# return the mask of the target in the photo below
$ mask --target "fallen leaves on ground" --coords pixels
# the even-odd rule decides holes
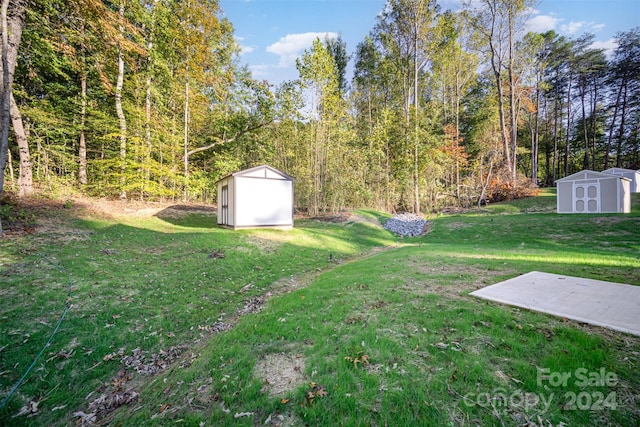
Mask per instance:
[[[210,252],[208,256],[209,258],[218,259],[223,259],[225,258],[225,254],[224,250],[220,249],[216,249],[211,252]]]
[[[29,400],[25,405],[21,407],[21,408],[17,414],[13,416],[13,418],[18,417],[24,415],[28,415],[26,416],[31,417],[37,414],[38,410],[38,404],[39,402],[35,400]]]
[[[189,347],[186,345],[182,345],[178,346],[173,346],[166,350],[161,350],[158,354],[153,354],[147,358],[146,353],[139,348],[134,349],[131,355],[122,357],[122,362],[126,368],[132,369],[138,373],[148,375],[156,374],[164,370],[184,352]]]
[[[306,402],[311,406],[313,405],[316,398],[319,397],[324,397],[328,395],[325,385],[320,385],[314,382],[309,383],[310,390],[306,392],[305,397]]]
[[[359,350],[354,352],[355,353],[351,356],[345,356],[344,359],[345,360],[351,363],[353,363],[354,367],[357,367],[360,363],[361,367],[365,367],[370,364],[369,357],[369,356],[362,351]]]
[[[103,357],[103,361],[109,361],[119,357],[121,362],[125,367],[112,379],[111,383],[99,388],[100,396],[89,403],[87,413],[83,411],[77,411],[72,414],[77,420],[77,424],[81,426],[89,426],[93,425],[106,415],[121,406],[129,404],[135,401],[140,397],[139,393],[131,388],[127,388],[127,384],[132,380],[135,373],[146,375],[158,374],[168,368],[170,364],[177,360],[189,347],[185,345],[176,346],[151,354],[138,348],[132,350],[131,355],[125,355],[125,349],[121,348],[117,352],[109,353]],[[192,355],[191,360],[196,356]]]
[[[255,313],[260,312],[265,301],[265,297],[253,297],[246,301],[244,307],[241,309],[237,310],[237,314],[242,316],[251,313]]]

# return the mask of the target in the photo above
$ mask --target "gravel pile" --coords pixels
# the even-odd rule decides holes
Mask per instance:
[[[413,237],[416,236],[420,236],[424,234],[427,228],[428,221],[421,216],[409,213],[395,214],[392,218],[387,220],[384,226],[387,230],[400,235]]]

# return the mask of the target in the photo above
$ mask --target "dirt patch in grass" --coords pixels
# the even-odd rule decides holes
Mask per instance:
[[[443,266],[419,266],[415,267],[417,272],[427,276],[406,282],[402,288],[421,295],[428,294],[435,294],[455,298],[459,298],[470,292],[474,291],[495,282],[495,272],[473,266],[457,265],[451,265]],[[507,274],[510,272],[501,272],[501,274]]]
[[[283,414],[272,414],[265,420],[264,425],[271,426],[286,427],[290,427],[304,425],[301,420],[297,418],[294,414],[288,413]]]
[[[276,295],[288,293],[307,286],[321,273],[317,271],[315,272],[308,273],[286,277],[279,279],[272,284],[272,293]]]
[[[305,382],[308,379],[304,373],[305,365],[304,358],[300,355],[288,353],[274,353],[266,355],[256,362],[253,372],[254,376],[260,379],[264,385],[263,392],[268,392],[270,396],[281,396],[290,391],[294,390]]]
[[[69,242],[86,240],[92,232],[88,230],[74,227],[73,220],[81,216],[81,212],[86,205],[80,205],[47,199],[33,198],[25,198],[10,203],[20,220],[15,224],[4,222],[5,238],[17,238],[29,234],[35,245],[48,243],[51,235],[55,236],[56,242],[64,245]],[[41,241],[37,235],[47,234],[47,241]]]
[[[455,221],[445,225],[446,228],[450,230],[454,230],[465,229],[471,227],[471,225],[467,223],[460,221]]]

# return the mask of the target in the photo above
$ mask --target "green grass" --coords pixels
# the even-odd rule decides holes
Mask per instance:
[[[631,215],[555,215],[555,193],[547,192],[538,197],[500,204],[462,214],[432,218],[431,232],[423,237],[399,239],[374,224],[387,217],[375,211],[358,211],[359,221],[339,224],[298,220],[293,231],[259,230],[232,231],[216,227],[210,216],[195,212],[176,217],[101,219],[72,208],[68,230],[16,237],[0,242],[1,293],[0,380],[4,396],[44,344],[64,307],[69,274],[74,284],[72,306],[58,333],[28,378],[0,413],[4,425],[73,425],[75,411],[90,412],[90,403],[101,395],[112,396],[134,390],[140,397],[103,415],[99,422],[117,425],[265,425],[266,420],[286,425],[523,425],[528,421],[550,425],[637,425],[640,421],[638,405],[640,338],[475,299],[467,294],[482,286],[534,270],[640,285],[640,199],[635,196]],[[572,396],[597,400],[600,392],[605,397],[615,393],[617,408],[594,411],[570,408]],[[617,377],[616,385],[581,387],[575,376],[577,368],[589,373],[604,369]],[[146,363],[160,353],[157,374],[141,374],[124,364],[140,348],[138,360]],[[565,385],[553,386],[539,378],[538,368],[574,375]],[[39,402],[36,415],[13,417],[30,400]],[[286,374],[293,380],[278,394],[271,392]],[[242,315],[237,312],[252,300],[261,310]],[[551,399],[548,409],[539,401],[525,405],[520,397]],[[225,332],[211,330],[221,323],[232,326]],[[121,371],[134,372],[130,377],[117,377]]]

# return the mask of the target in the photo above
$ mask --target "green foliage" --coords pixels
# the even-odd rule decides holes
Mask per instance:
[[[34,227],[36,222],[35,216],[27,210],[9,203],[2,203],[0,206],[0,222],[2,225],[4,231],[14,229],[22,231],[25,229]]]

